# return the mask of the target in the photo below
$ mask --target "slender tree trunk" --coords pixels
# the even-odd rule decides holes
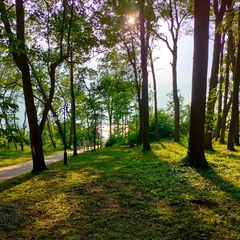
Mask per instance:
[[[238,112],[237,116],[238,115],[236,127],[236,131],[235,144],[237,146],[239,146],[240,144],[239,139],[240,141],[239,136],[240,138],[239,133],[239,110]]]
[[[174,108],[174,140],[175,142],[179,142],[180,140],[180,106],[178,94],[177,81],[177,43],[175,40],[172,53],[173,61],[171,65],[172,65],[172,69],[173,85],[173,90]]]
[[[190,119],[190,129],[188,149],[188,153],[186,159],[187,163],[192,166],[200,166],[206,164],[206,160],[204,152],[204,126],[205,122],[206,92],[207,75],[208,55],[208,48],[209,26],[209,18],[210,0],[195,0],[194,5],[194,48],[193,63],[192,86],[191,116]]]
[[[217,97],[218,74],[219,70],[219,66],[221,47],[221,34],[218,29],[218,27],[222,20],[226,9],[226,4],[228,0],[223,0],[221,6],[220,12],[219,13],[218,6],[218,1],[214,0],[214,4],[215,24],[214,47],[213,54],[212,66],[210,80],[209,88],[208,101],[207,108],[206,123],[205,144],[205,149],[213,149],[212,142],[213,130],[214,114],[214,110]]]
[[[46,93],[38,76],[32,63],[30,62],[32,61],[28,61],[31,68],[32,73],[35,78],[36,79],[38,84],[38,88],[41,94],[44,101],[45,101],[46,103],[48,98]],[[50,110],[54,119],[54,121],[57,126],[60,136],[62,140],[62,143],[64,143],[64,134],[62,126],[58,118],[58,114],[55,110],[51,104],[50,109]]]
[[[76,112],[75,101],[74,84],[74,79],[73,68],[74,66],[72,57],[72,51],[71,49],[70,56],[70,77],[71,95],[71,111],[72,115],[71,118],[72,122],[73,140],[73,156],[77,156],[77,146],[76,129]]]
[[[153,79],[153,83],[154,99],[154,108],[155,124],[155,132],[156,136],[155,137],[156,141],[159,141],[160,137],[159,132],[159,126],[158,115],[157,98],[157,89],[156,78],[154,66],[153,61],[152,52],[153,51],[149,50],[150,60],[152,75]]]
[[[127,51],[129,60],[133,68],[134,74],[135,86],[137,94],[137,98],[139,111],[139,126],[137,140],[137,144],[141,145],[143,141],[143,109],[142,105],[141,86],[141,79],[139,75],[137,70],[137,66],[136,53],[134,44],[133,39],[133,35],[132,38],[132,43],[131,41],[132,47],[132,55],[130,49],[125,44]]]
[[[217,124],[215,134],[215,141],[217,141],[219,139],[220,135],[222,119],[222,109],[223,91],[223,84],[224,78],[222,70],[221,72],[220,79],[218,99],[218,109]],[[225,39],[225,35],[224,33],[222,37],[221,52],[221,60],[220,67],[224,66],[223,65],[224,52],[224,48],[225,44],[224,45]]]
[[[219,142],[222,144],[225,144],[225,136],[226,126],[227,116],[230,109],[230,107],[232,103],[232,93],[229,99],[229,81],[230,67],[231,57],[232,42],[231,31],[229,31],[228,36],[227,48],[226,63],[225,79],[224,96],[224,102],[222,119],[221,126],[220,138]]]
[[[54,149],[56,148],[56,142],[54,141],[54,137],[51,126],[49,118],[47,120],[47,124],[50,140],[51,138],[51,142]]]

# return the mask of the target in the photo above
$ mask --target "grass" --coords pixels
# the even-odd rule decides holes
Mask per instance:
[[[12,149],[1,149],[0,154],[0,168],[9,166],[20,163],[32,160],[32,157],[30,148],[29,147],[24,151]],[[55,149],[48,147],[44,149],[44,154],[47,156],[58,153],[63,152],[62,148],[60,147]]]
[[[189,240],[230,239],[235,240],[240,239],[240,155],[238,151],[234,152],[225,151],[225,146],[215,145],[216,151],[205,153],[209,163],[209,169],[196,169],[184,166],[180,160],[185,157],[187,150],[185,141],[179,144],[169,141],[152,144],[152,152],[142,152],[140,148],[115,147],[107,148],[93,152],[86,152],[75,157],[69,158],[67,166],[61,161],[49,166],[50,170],[37,175],[27,174],[0,184],[0,239],[79,239],[84,240],[97,239],[130,239]]]

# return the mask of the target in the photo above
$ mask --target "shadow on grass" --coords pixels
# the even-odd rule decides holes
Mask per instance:
[[[235,185],[227,181],[216,173],[213,167],[209,164],[208,165],[208,166],[204,168],[195,168],[196,171],[203,176],[203,177],[211,182],[218,188],[222,191],[223,191],[227,194],[233,199],[239,203],[240,203],[240,188],[235,186]]]
[[[67,167],[58,162],[50,166],[50,171],[41,173],[33,178],[26,179],[19,184],[27,182],[22,188],[21,196],[9,197],[2,207],[7,216],[8,223],[3,223],[4,228],[2,232],[7,239],[15,238],[54,239],[128,239],[163,239],[167,240],[178,239],[184,240],[194,239],[198,240],[221,239],[220,227],[225,231],[227,227],[222,223],[209,223],[209,211],[220,215],[221,210],[214,206],[191,203],[189,199],[202,193],[206,194],[208,190],[200,188],[196,190],[189,179],[194,172],[191,168],[182,168],[174,162],[163,160],[153,152],[142,152],[140,148],[115,147],[97,152],[81,153],[78,157],[70,158]],[[18,217],[15,223],[9,210],[7,204],[15,209],[13,213]],[[227,235],[227,239],[237,239],[234,231],[233,235]],[[6,196],[12,194],[7,191]]]
[[[4,192],[6,190],[13,188],[18,185],[23,183],[26,182],[31,179],[35,176],[37,175],[32,173],[29,172],[29,173],[24,174],[20,176],[16,177],[13,178],[3,182],[0,182],[0,193]]]

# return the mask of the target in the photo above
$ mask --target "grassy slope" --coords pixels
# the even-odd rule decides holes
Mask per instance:
[[[46,171],[38,175],[29,174],[0,184],[0,233],[1,239],[87,239],[107,239],[167,239],[171,240],[180,239],[207,239],[240,239],[240,152],[231,152],[224,150],[222,146],[216,146],[218,151],[206,154],[211,166],[208,170],[195,169],[182,166],[181,160],[186,154],[186,143],[165,142],[153,144],[151,152],[143,153],[140,148],[116,147],[100,150],[95,153],[88,152],[69,158],[69,163],[66,167],[60,162],[50,166],[50,171]]]

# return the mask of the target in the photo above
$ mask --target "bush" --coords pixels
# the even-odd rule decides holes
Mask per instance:
[[[105,144],[105,147],[110,147],[115,144],[120,144],[124,143],[124,138],[121,136],[114,136],[114,135],[110,138],[112,139],[108,139]]]
[[[158,111],[158,115],[159,119],[158,127],[160,136],[160,138],[168,138],[173,136],[174,129],[172,121],[170,116],[161,109],[161,110]],[[154,116],[151,116],[150,118],[149,133],[150,137],[150,141],[154,141],[155,139],[155,121]]]

